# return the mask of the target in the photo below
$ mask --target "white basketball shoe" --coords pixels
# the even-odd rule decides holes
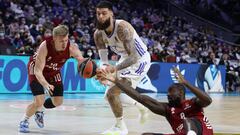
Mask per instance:
[[[128,130],[124,122],[123,121],[121,122],[114,125],[114,126],[107,130],[100,134],[105,135],[127,135],[128,134]]]

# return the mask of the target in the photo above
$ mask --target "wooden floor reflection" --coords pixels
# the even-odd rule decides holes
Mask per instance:
[[[101,132],[111,127],[114,122],[113,114],[112,113],[107,102],[103,98],[102,94],[94,95],[96,94],[84,95],[80,94],[74,95],[67,95],[65,100],[63,106],[53,110],[45,110],[45,126],[43,129],[39,129],[31,117],[30,124],[30,131],[29,135],[100,135]],[[230,96],[215,94],[211,95],[213,99],[213,103],[209,107],[205,109],[205,114],[209,119],[214,129],[214,133],[221,133],[227,135],[227,133],[240,133],[240,96]],[[20,120],[23,115],[26,106],[31,102],[32,96],[30,95],[0,95],[0,135],[14,135],[21,134],[18,131],[18,125]],[[139,135],[144,132],[152,132],[171,133],[173,132],[170,127],[165,118],[156,115],[151,112],[149,119],[145,124],[141,125],[138,121],[138,111],[135,107],[129,106],[124,106],[124,117],[129,130],[129,135]],[[162,101],[166,101],[166,95],[161,95],[156,97]]]

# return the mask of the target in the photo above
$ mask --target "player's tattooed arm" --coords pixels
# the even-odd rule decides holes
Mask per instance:
[[[96,47],[97,47],[100,59],[100,68],[101,66],[101,65],[108,64],[108,50],[103,40],[102,33],[98,30],[97,29],[94,33],[94,40]]]
[[[103,49],[107,49],[102,37],[102,33],[98,30],[97,29],[94,33],[94,41],[96,46],[98,50]]]
[[[128,58],[123,61],[124,62],[119,63],[116,67],[117,70],[120,70],[128,67],[136,63],[138,59],[139,56],[138,55],[137,51],[135,47],[133,35],[134,31],[133,27],[128,23],[126,21],[122,21],[118,26],[117,30],[117,34],[120,40],[122,41],[126,51],[127,51],[128,54]]]

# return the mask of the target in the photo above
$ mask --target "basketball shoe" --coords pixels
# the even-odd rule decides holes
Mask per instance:
[[[26,120],[24,120],[20,122],[19,128],[19,132],[25,133],[29,133],[29,122]]]
[[[37,111],[35,114],[34,118],[36,123],[37,123],[37,124],[39,128],[43,128],[44,126],[44,120],[43,119],[44,115],[43,111]]]
[[[120,123],[116,123],[114,126],[107,130],[100,134],[105,135],[127,135],[128,134],[128,130],[124,122],[122,120]]]

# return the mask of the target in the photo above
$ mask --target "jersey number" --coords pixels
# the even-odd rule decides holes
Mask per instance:
[[[54,76],[55,82],[60,82],[61,80],[61,76],[59,72],[58,74],[57,74]]]

